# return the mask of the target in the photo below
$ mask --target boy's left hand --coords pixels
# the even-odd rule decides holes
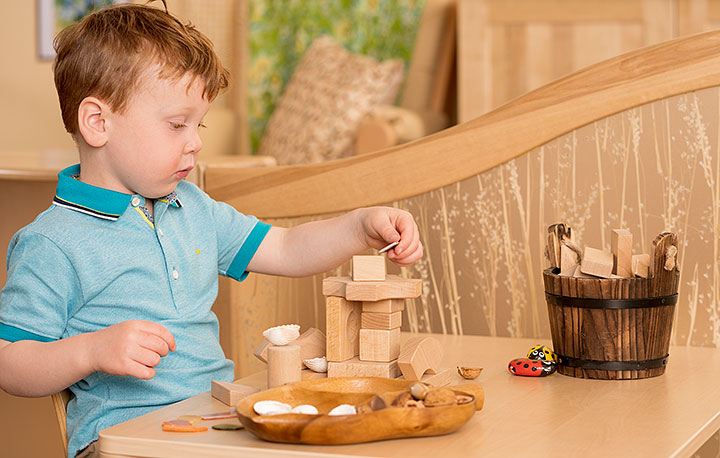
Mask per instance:
[[[399,241],[398,245],[386,252],[389,259],[399,266],[409,266],[423,256],[423,248],[420,238],[419,230],[411,214],[403,210],[387,207],[372,207],[366,208],[362,220],[367,245],[376,249],[381,249],[394,241]]]

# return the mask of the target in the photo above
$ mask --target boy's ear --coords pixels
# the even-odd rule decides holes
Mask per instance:
[[[109,106],[98,99],[94,97],[86,97],[80,104],[78,111],[78,129],[87,144],[93,147],[102,147],[108,142],[108,131],[106,123],[110,112]]]

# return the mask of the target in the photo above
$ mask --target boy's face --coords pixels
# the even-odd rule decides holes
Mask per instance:
[[[123,113],[111,113],[108,125],[108,138],[103,164],[103,187],[122,192],[139,194],[149,198],[158,198],[169,194],[194,166],[202,144],[198,131],[203,119],[210,107],[210,102],[201,97],[204,87],[201,79],[197,77],[189,87],[190,74],[177,81],[156,78],[156,72],[147,72]]]

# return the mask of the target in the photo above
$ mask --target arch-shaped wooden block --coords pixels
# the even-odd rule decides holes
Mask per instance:
[[[433,337],[425,336],[421,336],[410,339],[406,344],[402,346],[398,360],[398,365],[402,373],[406,380],[420,380],[424,373],[428,371],[434,374],[438,372],[443,356],[442,347],[439,341]]]

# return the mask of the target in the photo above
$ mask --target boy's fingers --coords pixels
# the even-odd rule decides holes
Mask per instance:
[[[161,356],[157,353],[151,350],[145,349],[147,348],[138,347],[137,351],[135,351],[131,358],[136,362],[144,366],[149,367],[155,367],[160,362]]]
[[[140,344],[142,347],[147,349],[156,353],[162,357],[166,356],[170,352],[169,344],[163,339],[155,334],[147,333],[145,339]]]
[[[165,341],[170,351],[174,351],[176,349],[176,345],[174,337],[165,327],[159,324],[152,322],[147,321],[148,327],[146,331],[159,337]]]

